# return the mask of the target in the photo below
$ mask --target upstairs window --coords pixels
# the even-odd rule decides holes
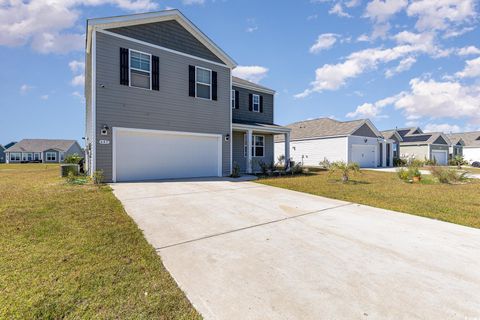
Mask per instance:
[[[211,99],[212,79],[211,75],[212,71],[211,70],[199,67],[196,67],[196,97],[197,97],[210,100]]]
[[[256,94],[253,94],[253,111],[256,112],[260,112],[260,96]]]
[[[130,50],[130,86],[135,87],[147,89],[151,90],[151,55],[144,53],[132,50]]]

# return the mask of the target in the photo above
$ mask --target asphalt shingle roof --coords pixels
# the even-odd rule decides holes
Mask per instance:
[[[297,140],[317,138],[336,136],[346,136],[351,134],[361,127],[366,121],[365,119],[352,121],[342,122],[328,118],[319,118],[317,119],[309,120],[297,122],[286,126],[288,128],[292,129],[290,136],[290,140]],[[284,141],[283,136],[275,136],[275,142],[280,142]]]
[[[46,139],[24,139],[14,145],[6,150],[6,152],[42,152],[51,149],[55,149],[64,152],[68,150],[76,141],[74,140],[68,140]]]
[[[447,134],[447,135],[451,140],[457,142],[461,138],[464,142],[466,147],[480,147],[480,131],[477,131],[473,132],[467,132],[463,133]]]

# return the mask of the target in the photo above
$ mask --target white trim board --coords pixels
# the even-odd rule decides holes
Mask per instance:
[[[255,86],[251,86],[244,84],[239,83],[232,80],[232,88],[234,86],[250,90],[265,93],[275,95],[276,91],[266,88],[260,88]]]
[[[146,46],[172,53],[180,55],[194,59],[204,62],[223,67],[229,68],[229,66],[225,64],[220,63],[192,55],[164,47],[140,40],[126,36],[111,32],[106,30],[100,29],[101,30],[97,30],[97,32],[105,34],[111,36],[136,43]],[[133,49],[137,52],[139,50]]]

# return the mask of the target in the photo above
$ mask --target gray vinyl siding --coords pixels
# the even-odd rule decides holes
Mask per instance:
[[[360,128],[355,131],[355,132],[351,134],[355,136],[374,137],[378,137],[377,136],[371,129],[367,124],[363,124]]]
[[[230,133],[231,129],[230,113],[231,109],[230,100],[230,69],[173,53],[143,45],[98,32],[96,62],[97,66],[96,93],[96,140],[112,140],[112,127],[119,127],[219,134],[225,135]],[[133,49],[159,56],[160,72],[160,91],[155,91],[136,88],[120,85],[119,47]],[[213,101],[189,97],[188,84],[188,65],[195,65],[211,69],[217,72],[218,78],[218,101]],[[103,170],[106,181],[112,181],[112,144],[96,144],[96,170]],[[224,175],[230,174],[230,142],[222,138],[222,171]],[[101,136],[100,131],[105,123],[110,129],[107,136]]]
[[[240,167],[241,172],[246,172],[246,162],[247,160],[244,154],[244,132],[234,131],[233,135],[232,156],[233,162],[237,162]],[[259,160],[269,164],[274,162],[274,146],[273,135],[269,134],[258,133],[258,135],[261,135],[265,137],[265,142],[264,157],[252,157],[253,161],[252,168],[255,173],[261,170],[258,164]],[[257,133],[252,133],[255,135]]]
[[[239,91],[239,109],[233,109],[232,118],[235,123],[235,120],[244,121],[257,122],[269,124],[273,124],[274,118],[274,99],[273,95],[239,87],[233,86],[233,90]],[[249,111],[249,94],[257,94],[263,96],[263,112],[261,113],[259,112]]]
[[[185,53],[215,62],[224,63],[220,59],[198,40],[188,31],[184,28],[176,21],[172,20],[168,21],[131,26],[109,29],[109,31],[150,43]]]
[[[86,54],[85,85],[86,112],[85,141],[85,148],[86,150],[85,155],[86,159],[85,160],[87,172],[91,174],[92,161],[91,152],[90,150],[93,148],[93,141],[92,112],[92,93],[91,89],[92,79],[92,58],[91,54]]]

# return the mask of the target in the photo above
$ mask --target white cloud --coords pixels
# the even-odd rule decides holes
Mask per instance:
[[[476,16],[475,5],[475,0],[418,0],[412,2],[407,9],[408,16],[418,17],[416,24],[416,28],[421,31],[426,30],[444,30],[452,26],[470,22]]]
[[[72,79],[71,84],[71,85],[76,86],[83,86],[85,82],[85,77],[82,73],[81,75],[77,75]]]
[[[256,26],[252,26],[254,27],[247,27],[246,32],[250,33],[254,32],[258,30],[258,27]]]
[[[350,0],[345,3],[345,6],[349,8],[355,7],[359,5],[360,5],[361,1],[362,0]]]
[[[261,66],[238,66],[233,70],[232,74],[237,77],[256,83],[260,82],[267,74],[269,69]]]
[[[23,84],[20,88],[20,92],[21,94],[25,94],[27,93],[34,88],[34,87],[27,84]]]
[[[40,99],[43,100],[48,100],[49,99],[49,95],[47,94],[40,96]]]
[[[381,23],[385,22],[392,16],[404,9],[408,4],[407,0],[373,0],[368,3],[366,7],[364,16],[370,18],[376,22]]]
[[[457,54],[461,56],[472,55],[480,55],[480,49],[474,46],[469,46],[467,47],[460,48],[457,50]]]
[[[307,17],[307,21],[314,20],[318,18],[318,14],[312,14],[314,15],[310,15]]]
[[[378,101],[374,103],[365,103],[357,107],[355,111],[346,114],[346,117],[351,118],[371,118],[386,117],[381,115],[381,112],[384,107],[391,104],[399,98],[397,96],[393,96]]]
[[[259,29],[255,18],[249,18],[248,17],[247,22],[248,27],[246,28],[246,32],[251,33],[257,31]]]
[[[436,132],[451,133],[460,132],[461,128],[457,125],[451,125],[446,123],[440,124],[430,123],[425,126],[423,131],[426,132]]]
[[[370,41],[370,39],[368,35],[364,34],[360,35],[359,38],[358,36],[356,40],[358,41],[356,42],[366,42]]]
[[[416,62],[416,58],[412,57],[408,57],[406,58],[401,60],[398,65],[394,68],[387,69],[385,73],[385,78],[390,78],[399,73],[409,70],[414,63]]]
[[[205,2],[205,0],[182,0],[182,3],[185,5],[195,5],[204,4]]]
[[[319,35],[314,45],[313,44],[309,50],[310,52],[315,54],[318,53],[323,50],[326,50],[330,48],[337,42],[337,38],[338,36],[337,34],[329,33],[326,33]]]
[[[350,18],[352,16],[344,11],[342,6],[340,2],[338,2],[330,9],[328,13],[336,15],[340,17],[346,17]]]
[[[29,1],[11,0],[0,0],[0,45],[15,47],[29,44],[35,50],[42,53],[64,53],[76,50],[81,50],[84,46],[84,34],[74,31],[70,31],[79,21],[81,13],[80,9],[84,6],[96,6],[108,4],[117,6],[122,9],[131,11],[150,10],[157,8],[157,4],[151,0],[33,0]]]
[[[73,73],[84,72],[85,68],[85,63],[82,61],[78,60],[74,60],[69,62],[69,66],[71,70]]]
[[[399,45],[392,48],[383,49],[379,48],[370,48],[355,52],[349,55],[344,62],[336,64],[326,64],[316,69],[315,74],[315,80],[311,83],[309,88],[294,96],[297,98],[303,98],[315,92],[321,92],[325,90],[336,90],[345,85],[348,80],[357,77],[367,71],[374,69],[380,64],[387,63],[398,60],[404,60],[403,65],[399,67],[399,71],[405,70],[413,61],[413,56],[420,53],[434,55],[439,54],[439,49],[433,44],[433,38],[428,37],[424,34],[418,35],[411,33],[402,33],[401,35],[397,35],[396,39]],[[405,60],[408,56],[412,58]]]
[[[456,73],[455,75],[460,78],[471,78],[480,76],[480,57],[477,58],[472,60],[468,60],[467,59],[465,68],[461,71]]]

